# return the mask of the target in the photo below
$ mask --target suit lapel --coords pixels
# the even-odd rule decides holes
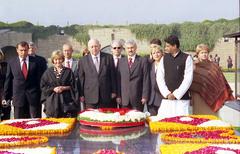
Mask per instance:
[[[73,60],[72,63],[72,71],[74,72],[77,66],[77,63],[79,63],[75,60]]]
[[[123,68],[126,68],[127,74],[131,75],[130,74],[130,72],[128,64],[128,58],[126,57],[122,57],[124,58],[121,58],[123,62]]]
[[[101,52],[100,55],[100,60],[99,73],[100,74],[103,69],[103,67],[105,64],[105,57]]]
[[[14,63],[15,65],[15,67],[18,72],[18,74],[21,74],[22,78],[24,78],[25,80],[21,67],[21,65],[19,57],[16,58],[16,63]]]
[[[98,74],[95,66],[92,59],[91,54],[88,54],[90,55],[86,55],[88,56],[87,59],[88,63],[92,70],[93,70]]]
[[[132,65],[132,68],[131,66],[130,70],[131,75],[139,64],[139,60],[140,60],[139,56],[136,55],[134,62]]]

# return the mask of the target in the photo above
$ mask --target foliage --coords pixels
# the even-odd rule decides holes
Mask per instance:
[[[77,41],[86,45],[90,37],[88,34],[89,29],[110,28],[126,28],[131,30],[131,32],[135,34],[137,39],[141,40],[145,40],[149,41],[154,38],[158,38],[162,40],[170,35],[176,35],[179,37],[181,44],[181,49],[188,51],[194,51],[197,44],[203,43],[208,44],[211,49],[213,48],[215,44],[223,35],[239,31],[240,27],[239,28],[240,17],[232,20],[221,19],[214,21],[209,20],[205,20],[202,22],[185,22],[181,24],[177,23],[173,23],[168,25],[162,24],[134,24],[126,26],[102,25],[104,26],[96,25],[74,25],[63,27],[53,25],[46,27],[37,25],[33,25],[33,24],[26,21],[20,21],[15,23],[7,24],[9,23],[0,22],[0,29],[9,29],[14,31],[23,32],[31,32],[33,35],[33,40],[36,40],[40,38],[46,38],[51,35],[58,34],[62,29],[67,34],[74,37]]]
[[[72,25],[68,27],[64,27],[64,32],[69,35],[74,37],[77,41],[82,43],[86,45],[87,45],[87,43],[90,38],[90,36],[88,34],[88,29],[90,29],[86,26],[80,25]]]
[[[215,21],[206,20],[202,22],[185,22],[181,24],[174,23],[172,24],[167,25],[161,24],[158,25],[154,24],[137,24],[129,25],[130,30],[134,33],[136,34],[137,39],[143,40],[144,39],[149,41],[153,38],[156,38],[163,39],[170,35],[176,35],[179,37],[181,44],[181,48],[184,50],[190,51],[194,51],[197,44],[203,43],[208,44],[211,49],[213,48],[217,40],[223,36],[223,35],[239,31],[239,26],[240,18],[237,18],[233,20],[220,19]]]

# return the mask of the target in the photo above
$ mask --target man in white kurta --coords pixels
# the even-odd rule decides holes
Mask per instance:
[[[162,119],[162,118],[178,116],[183,115],[188,115],[189,113],[190,99],[189,95],[188,90],[192,82],[193,76],[193,62],[191,56],[182,52],[179,48],[180,44],[178,38],[172,35],[165,39],[166,46],[165,49],[167,52],[163,58],[162,58],[158,67],[157,76],[157,83],[160,91],[162,95],[165,99],[163,99],[160,107],[158,111],[158,118]]]

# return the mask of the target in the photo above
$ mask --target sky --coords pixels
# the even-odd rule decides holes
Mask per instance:
[[[239,17],[239,4],[240,0],[0,0],[0,21],[10,23],[24,20],[32,23],[46,26],[53,25],[65,26],[75,24],[95,24],[106,25],[110,24],[117,25],[123,25],[137,23],[147,24],[150,23],[162,24],[181,23],[186,21],[199,22],[206,20],[216,20],[221,18],[232,19]]]

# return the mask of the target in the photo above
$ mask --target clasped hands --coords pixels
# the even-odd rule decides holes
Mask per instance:
[[[177,98],[171,93],[167,95],[167,99],[171,100],[175,100]]]
[[[54,88],[53,91],[57,93],[62,93],[64,91],[69,89],[68,86],[58,86]]]

